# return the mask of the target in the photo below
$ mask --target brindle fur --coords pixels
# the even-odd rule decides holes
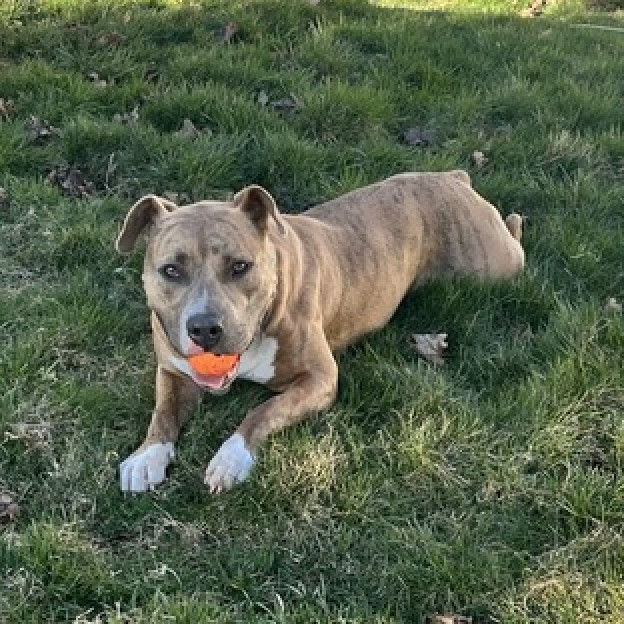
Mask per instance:
[[[468,275],[483,279],[508,279],[523,269],[524,253],[521,244],[521,218],[510,214],[506,225],[496,209],[472,189],[467,172],[459,171],[439,173],[405,173],[352,192],[297,215],[280,215],[271,196],[261,187],[247,187],[230,202],[207,201],[181,207],[151,195],[131,207],[118,240],[119,251],[130,252],[138,235],[148,225],[150,229],[143,278],[148,304],[151,309],[158,366],[156,381],[156,407],[144,442],[137,452],[156,442],[174,441],[202,391],[172,364],[171,356],[185,357],[190,339],[182,334],[180,319],[183,309],[202,295],[205,306],[223,315],[226,330],[218,352],[241,352],[259,332],[277,340],[274,377],[265,384],[277,394],[248,413],[237,429],[254,455],[267,435],[328,407],[336,395],[338,372],[333,352],[386,324],[409,289],[437,276]],[[174,260],[182,264],[190,277],[184,285],[171,285],[157,272],[161,264]],[[253,261],[253,267],[242,280],[232,280],[227,273],[228,262],[240,258]]]

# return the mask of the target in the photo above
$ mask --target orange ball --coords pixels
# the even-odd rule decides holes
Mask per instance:
[[[236,354],[223,354],[221,355],[209,353],[204,353],[198,355],[192,356],[188,358],[190,365],[196,373],[204,375],[220,376],[225,374],[234,368],[240,359],[240,355]]]

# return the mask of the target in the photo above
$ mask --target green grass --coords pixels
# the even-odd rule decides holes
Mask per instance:
[[[621,11],[588,13],[582,2],[549,2],[542,18],[520,18],[525,2],[450,0],[369,4],[361,0],[326,0],[316,7],[300,2],[12,0],[0,6],[0,98],[13,101],[13,110],[0,124],[0,183],[10,199],[0,207],[0,490],[18,502],[20,514],[0,527],[0,623],[108,622],[112,623],[427,622],[434,614],[455,613],[472,617],[475,624],[624,623],[624,328],[621,315],[604,309],[609,296],[624,301],[624,33],[574,28],[581,21],[624,27]],[[141,253],[124,260],[114,253],[113,242],[127,207],[143,193],[178,192],[192,199],[227,196],[246,183],[262,183],[276,196],[283,211],[296,211],[399,171],[457,168],[468,168],[476,188],[502,210],[526,214],[527,271],[513,284],[478,285],[466,280],[428,285],[407,299],[388,328],[340,355],[340,396],[328,414],[270,439],[250,480],[226,495],[211,497],[200,482],[203,469],[219,445],[267,391],[244,382],[226,397],[205,400],[180,441],[177,460],[164,487],[146,497],[122,497],[116,466],[142,439],[152,408],[154,362],[140,279]],[[419,361],[406,344],[410,332],[447,331],[450,344],[448,364],[436,370]],[[96,188],[90,197],[71,199],[45,178],[58,165],[77,166]],[[60,128],[62,136],[37,145],[29,139],[28,119],[33,114]],[[400,137],[411,126],[434,132],[433,146],[409,147]],[[261,90],[273,101],[294,95],[300,106],[290,113],[257,103]],[[194,142],[176,135],[186,117],[206,132]],[[219,36],[229,20],[239,24],[239,33],[226,45]],[[128,126],[112,120],[138,106],[139,122]],[[474,150],[484,151],[489,162],[477,170],[470,159]],[[108,83],[100,89],[86,77],[92,71]]]

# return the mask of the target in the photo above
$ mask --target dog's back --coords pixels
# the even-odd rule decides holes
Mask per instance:
[[[469,275],[484,279],[510,278],[521,270],[524,264],[524,251],[495,208],[471,188],[469,175],[464,170],[438,173],[403,173],[312,208],[300,216],[289,217],[289,221],[312,257],[323,254],[323,275],[318,276],[327,335],[332,347],[341,346],[361,335],[384,325],[392,315],[408,289],[435,277]]]

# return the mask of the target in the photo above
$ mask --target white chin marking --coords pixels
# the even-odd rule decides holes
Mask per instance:
[[[123,492],[145,492],[154,488],[165,480],[167,467],[175,457],[174,443],[170,442],[153,444],[141,451],[130,456],[120,464],[120,474],[121,488]]]
[[[236,483],[244,481],[248,476],[256,460],[246,446],[243,436],[237,432],[224,442],[207,467],[204,482],[209,488],[212,493],[219,493],[229,489]]]

